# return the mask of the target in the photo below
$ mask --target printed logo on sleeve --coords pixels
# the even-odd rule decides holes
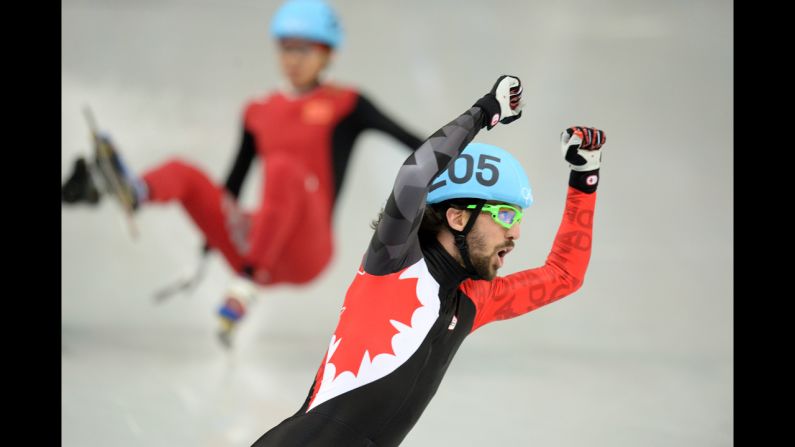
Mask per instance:
[[[448,330],[454,330],[457,324],[458,319],[457,318],[454,314],[451,321],[451,322],[448,327]]]

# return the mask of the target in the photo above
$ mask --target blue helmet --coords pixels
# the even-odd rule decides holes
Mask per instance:
[[[456,198],[473,198],[510,204],[523,208],[529,207],[533,201],[532,192],[528,178],[519,162],[508,152],[496,146],[480,143],[470,143],[449,166],[449,167],[432,181],[426,203],[433,204]]]
[[[305,39],[326,44],[333,48],[337,47],[342,39],[342,32],[336,15],[332,8],[323,0],[288,0],[278,9],[273,18],[270,27],[270,34],[277,39],[293,37]]]

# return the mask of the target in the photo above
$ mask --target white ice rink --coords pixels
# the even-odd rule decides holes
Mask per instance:
[[[437,394],[403,445],[409,446],[700,447],[733,445],[732,214],[733,12],[730,0],[633,1],[335,0],[347,36],[330,72],[334,80],[359,86],[375,103],[416,133],[426,136],[471,106],[502,73],[516,74],[524,81],[526,106],[521,121],[478,135],[477,140],[508,148],[524,163],[537,201],[527,212],[518,246],[506,261],[505,273],[542,265],[561,219],[568,176],[558,145],[559,132],[573,123],[601,127],[607,134],[595,220],[593,254],[584,286],[572,296],[522,317],[482,328],[465,341]],[[336,251],[333,263],[312,286],[267,288],[243,324],[235,351],[227,354],[215,339],[216,310],[231,274],[218,254],[211,259],[207,276],[193,295],[155,306],[151,293],[194,267],[202,238],[178,205],[145,207],[136,217],[141,237],[132,241],[116,204],[106,199],[97,209],[74,207],[62,209],[62,438],[64,446],[246,446],[301,406],[334,329],[343,295],[371,235],[368,225],[385,200],[406,151],[383,134],[367,133],[359,139],[335,213]],[[91,148],[81,108],[90,104],[101,127],[110,131],[129,164],[140,172],[176,155],[200,165],[218,182],[226,175],[238,144],[242,106],[249,99],[276,87],[281,81],[267,25],[279,2],[260,0],[62,0],[62,179],[66,178],[75,156]],[[244,204],[254,206],[262,179],[255,164],[244,188]]]

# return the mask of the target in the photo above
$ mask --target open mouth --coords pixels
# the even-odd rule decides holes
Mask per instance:
[[[506,257],[508,253],[513,250],[513,247],[507,247],[497,251],[497,254],[500,266],[503,266],[505,255]]]

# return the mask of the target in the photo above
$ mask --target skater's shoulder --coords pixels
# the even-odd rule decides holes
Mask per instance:
[[[334,95],[358,95],[359,91],[357,87],[339,82],[340,81],[324,81],[320,86],[320,88],[324,93]]]
[[[248,98],[244,106],[244,110],[254,109],[264,107],[266,107],[271,104],[279,98],[283,96],[281,92],[277,90],[274,90],[269,92],[256,94]]]

